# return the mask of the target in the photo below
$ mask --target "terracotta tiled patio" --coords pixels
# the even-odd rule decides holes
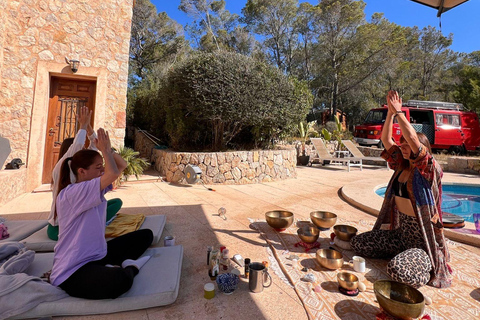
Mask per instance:
[[[316,210],[325,210],[336,212],[340,219],[373,223],[375,217],[349,204],[345,199],[356,199],[355,204],[362,207],[361,202],[374,208],[382,204],[373,191],[373,186],[387,182],[393,172],[383,167],[364,166],[363,172],[355,168],[349,172],[341,167],[320,167],[315,165],[311,168],[305,167],[297,168],[299,178],[262,184],[244,185],[214,185],[215,191],[209,191],[201,185],[175,185],[156,180],[156,177],[144,177],[144,181],[128,183],[107,195],[107,198],[120,197],[124,203],[121,213],[166,214],[167,222],[163,235],[174,235],[177,243],[184,246],[184,257],[179,295],[177,301],[169,306],[108,315],[72,317],[76,319],[297,319],[309,319],[306,310],[296,291],[282,276],[272,271],[273,285],[257,295],[248,291],[248,281],[242,279],[238,289],[231,295],[217,294],[213,300],[203,299],[203,285],[210,280],[207,273],[206,256],[206,245],[226,245],[232,255],[238,253],[255,261],[269,260],[274,265],[275,260],[264,238],[255,230],[251,228],[249,219],[263,219],[266,211],[280,209],[293,211],[297,220],[309,220],[309,212]],[[0,207],[0,214],[10,220],[46,219],[51,204],[51,192],[25,194]],[[472,319],[480,318],[480,293],[466,292],[464,299],[474,306],[470,313]],[[444,182],[456,182],[475,183],[479,177],[445,173]],[[469,245],[461,246],[476,256],[480,255],[480,249]],[[220,219],[217,212],[220,207],[226,208],[227,220]],[[355,319],[341,314],[335,307],[335,317],[341,319]],[[341,188],[348,185],[351,190],[347,196],[342,196]],[[325,289],[321,294],[328,295],[333,293]],[[325,231],[321,237],[327,237]]]

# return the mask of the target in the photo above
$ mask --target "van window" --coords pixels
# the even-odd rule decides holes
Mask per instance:
[[[445,114],[437,113],[436,116],[436,122],[437,126],[449,125],[455,127],[460,127],[460,116],[457,114]]]
[[[374,124],[384,124],[387,112],[387,111],[386,107],[384,110],[370,110],[365,120],[365,123]]]

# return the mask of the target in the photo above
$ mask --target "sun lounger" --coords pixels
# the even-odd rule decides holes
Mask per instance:
[[[388,164],[385,159],[384,159],[380,157],[372,157],[364,156],[363,154],[351,140],[342,140],[343,145],[345,146],[352,155],[353,157],[362,159],[363,161],[367,161],[378,162],[386,165],[388,170],[389,169]]]
[[[38,252],[52,252],[57,242],[48,238],[47,233],[47,227],[44,227],[21,241],[26,247],[27,249],[32,250]],[[151,229],[154,235],[154,239],[152,244],[157,244],[160,240],[166,221],[166,215],[153,215],[151,216],[146,216],[144,221],[140,229]]]
[[[351,166],[359,166],[362,171],[362,158],[350,157],[341,158],[333,157],[327,149],[322,139],[320,138],[310,138],[316,152],[316,156],[314,156],[311,162],[315,161],[319,161],[322,165],[331,164],[341,164],[346,165],[349,172]]]
[[[16,316],[11,319],[24,319],[57,316],[89,315],[100,314],[106,314],[162,306],[174,303],[178,295],[183,255],[183,246],[167,247],[151,248],[146,251],[144,255],[149,255],[153,257],[142,267],[139,274],[135,278],[132,288],[127,292],[116,299],[91,300],[69,297],[51,302],[44,302],[32,309],[26,312]],[[30,267],[26,271],[29,275],[40,276],[51,269],[53,264],[53,253],[37,253],[33,262]]]
[[[8,229],[9,237],[0,241],[20,241],[24,239],[33,234],[39,230],[43,228],[48,224],[48,220],[16,220],[12,221],[8,220],[5,223]]]

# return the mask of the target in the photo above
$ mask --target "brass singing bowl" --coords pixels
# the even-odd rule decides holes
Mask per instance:
[[[420,317],[423,313],[425,306],[425,300],[423,294],[418,290],[408,285],[399,282],[388,280],[377,280],[374,284],[374,290],[378,303],[386,312],[395,317],[406,320],[408,319]]]
[[[313,243],[317,241],[319,237],[320,232],[318,228],[317,227],[309,226],[305,226],[303,227],[298,229],[297,232],[298,235],[301,240],[306,243]]]
[[[348,272],[341,272],[337,274],[337,280],[340,286],[345,289],[350,291],[358,288],[359,280],[357,276],[352,273]]]
[[[317,227],[325,229],[329,229],[330,228],[336,223],[337,219],[337,215],[334,213],[326,211],[314,211],[310,213],[310,217],[312,221]]]
[[[335,225],[333,229],[335,234],[339,239],[344,241],[348,241],[356,235],[358,230],[355,227],[347,225]]]
[[[328,269],[334,270],[338,269],[342,267],[344,263],[343,256],[341,253],[335,250],[329,249],[319,249],[316,253],[316,260],[324,267]]]
[[[292,225],[294,217],[294,215],[292,212],[288,211],[275,210],[273,211],[269,211],[265,213],[265,217],[268,224],[273,228],[281,231],[286,229],[287,228]]]

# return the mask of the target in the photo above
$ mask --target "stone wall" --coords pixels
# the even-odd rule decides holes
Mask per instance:
[[[135,132],[134,136],[135,144],[134,149],[140,153],[139,156],[147,159],[152,162],[154,157],[154,155],[153,150],[156,144],[150,140],[142,130],[139,130],[135,128]]]
[[[43,166],[50,85],[50,78],[54,76],[72,79],[96,81],[94,126],[108,129],[114,146],[123,145],[125,130],[125,119],[129,50],[133,0],[106,0],[102,1],[82,0],[0,0],[0,135],[10,140],[12,151],[7,161],[13,158],[20,158],[26,162],[27,174],[26,192],[40,185]],[[80,66],[77,73],[73,74],[65,58],[80,60]],[[0,193],[4,191],[0,185]]]
[[[277,180],[297,177],[296,168],[296,161],[297,153],[295,149],[288,149],[284,150],[239,151],[219,153],[195,153],[175,152],[168,150],[154,150],[155,169],[170,182],[183,182],[185,176],[184,172],[186,165],[190,164],[198,166],[202,171],[201,180],[206,184],[218,183],[221,184],[243,184],[267,182]]]
[[[472,174],[480,174],[480,158],[476,158],[460,156],[453,156],[448,158],[446,165],[443,165],[443,170],[449,172],[459,173]]]
[[[27,170],[23,166],[19,169],[13,170],[0,170],[0,206],[17,197],[25,192]]]
[[[384,149],[383,148],[371,147],[367,147],[357,146],[357,148],[361,151],[364,156],[371,157],[380,157],[381,154]]]

